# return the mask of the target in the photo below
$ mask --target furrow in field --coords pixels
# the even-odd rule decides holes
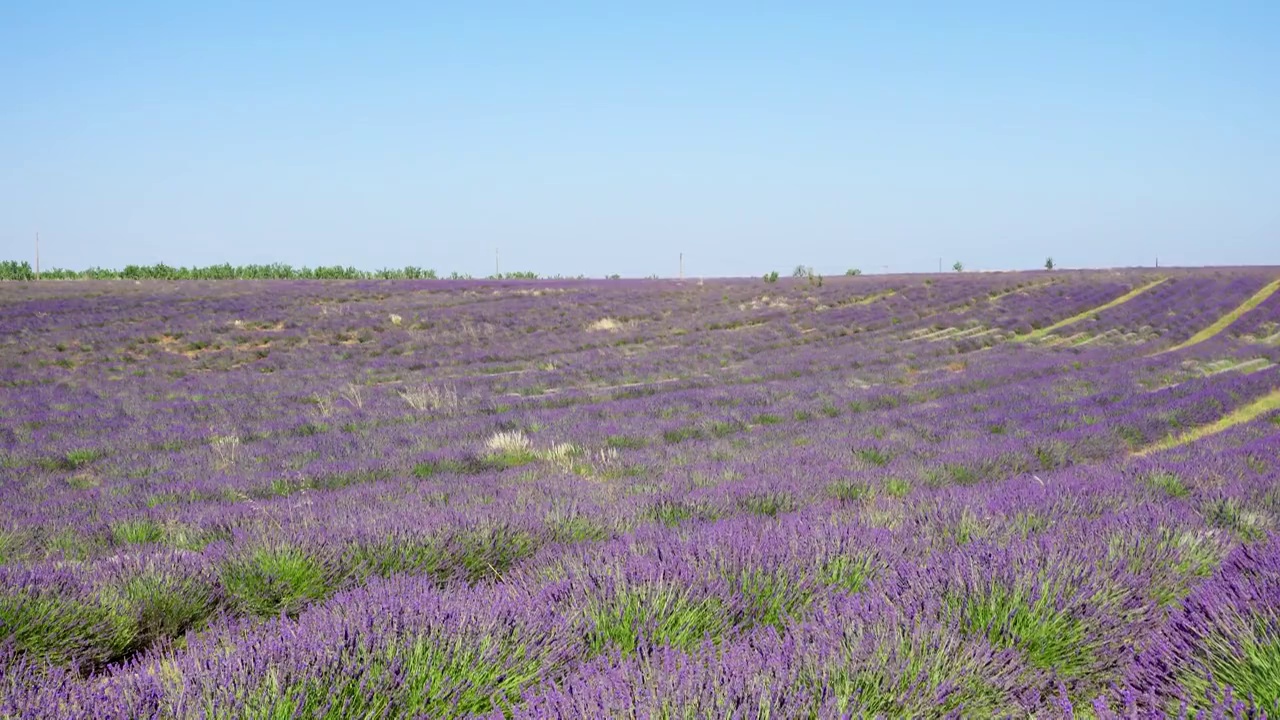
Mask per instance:
[[[1280,389],[1276,389],[1264,396],[1227,414],[1214,423],[1195,428],[1183,434],[1143,448],[1133,454],[1140,456],[1190,443],[1212,435],[1220,433],[1233,427],[1250,421],[1273,410],[1280,409]]]
[[[1112,301],[1060,321],[1049,326],[1017,338],[1020,341],[1033,341],[1042,338],[1058,329],[1075,323],[1129,301],[1145,292],[1166,281],[1166,277],[1136,288]]]
[[[1183,349],[1206,341],[1216,336],[1242,316],[1265,301],[1280,288],[1280,279],[1277,279],[1264,287],[1240,305],[1185,341],[1173,347],[1159,352],[1171,352]]]

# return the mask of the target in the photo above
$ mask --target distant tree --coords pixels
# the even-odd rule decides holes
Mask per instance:
[[[846,276],[858,276],[862,274],[861,270],[857,268],[849,268],[845,273]]]
[[[964,268],[963,262],[958,261],[953,264],[952,269],[956,272],[962,272]]]
[[[619,274],[611,274],[613,275],[609,275],[607,279],[614,280],[622,279],[621,278]]]
[[[29,263],[25,261],[4,261],[0,263],[0,280],[34,280],[34,273]]]
[[[1052,257],[1048,257],[1044,264],[1044,269],[1051,271],[1055,268],[1055,264]]]
[[[792,276],[794,278],[804,278],[812,273],[812,268],[802,265],[798,265],[793,269]]]
[[[779,273],[776,271],[772,271],[765,274],[763,278],[765,282],[770,283],[776,283],[779,278]]]

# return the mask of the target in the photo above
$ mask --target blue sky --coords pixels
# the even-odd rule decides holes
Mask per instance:
[[[783,3],[326,3],[322,2],[112,3],[10,0],[0,5],[0,258],[30,258],[33,233],[42,232],[42,265],[67,267],[266,262],[422,267],[487,274],[500,247],[503,269],[572,274],[674,275],[680,251],[690,276],[754,275],[803,263],[824,271],[927,271],[957,261],[982,269],[1037,267],[1048,254],[1067,267],[1166,264],[1280,264],[1280,2],[811,2],[796,10]]]

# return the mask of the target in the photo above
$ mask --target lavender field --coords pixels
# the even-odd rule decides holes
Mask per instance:
[[[60,282],[0,283],[0,718],[407,718],[1280,717],[1280,291],[1280,268],[966,274],[717,281],[320,281]]]

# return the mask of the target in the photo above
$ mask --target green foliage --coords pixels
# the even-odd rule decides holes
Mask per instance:
[[[496,710],[509,710],[523,690],[543,680],[549,651],[512,633],[449,632],[434,628],[420,635],[393,639],[389,644],[360,642],[333,649],[336,656],[343,656],[342,667],[360,667],[360,673],[318,673],[309,677],[280,678],[269,674],[245,697],[236,717],[264,720],[305,717],[326,719],[404,717],[458,718],[488,715]]]
[[[742,497],[739,501],[741,507],[751,513],[764,516],[775,517],[779,514],[794,511],[797,506],[796,500],[788,493],[782,492],[766,492],[762,493],[753,493]]]
[[[62,469],[67,470],[76,470],[88,465],[104,456],[102,451],[94,449],[81,449],[69,451],[65,454],[60,463]]]
[[[793,269],[792,278],[805,279],[810,286],[819,287],[823,286],[823,278],[821,274],[817,273],[812,266],[798,265]]]
[[[1218,567],[1233,541],[1215,532],[1194,532],[1163,527],[1154,533],[1145,533],[1132,537],[1115,535],[1108,541],[1108,557],[1121,561],[1130,572],[1149,578],[1149,595],[1159,606],[1168,606],[1182,600],[1198,578],[1209,577]]]
[[[822,696],[835,698],[835,708],[842,716],[899,718],[912,717],[1002,717],[1015,703],[988,684],[989,680],[975,672],[976,659],[971,648],[959,635],[948,631],[944,634],[921,633],[918,628],[896,623],[849,628],[842,644],[842,650],[850,655],[848,662],[836,660],[808,670],[800,681]],[[873,650],[870,658],[864,657],[865,647]]]
[[[1044,268],[1049,271],[1052,271],[1055,267],[1054,261],[1052,257],[1048,257],[1044,264]]]
[[[329,431],[329,427],[326,423],[316,422],[307,422],[292,429],[291,434],[300,437],[309,437]]]
[[[713,421],[709,426],[709,430],[712,436],[720,438],[739,433],[746,429],[746,425],[739,421]]]
[[[572,515],[567,517],[557,517],[547,521],[553,541],[568,544],[599,541],[610,537],[608,529],[581,515]]]
[[[450,559],[443,542],[434,536],[387,537],[372,543],[353,544],[346,549],[342,561],[342,566],[348,570],[355,579],[362,580],[372,576],[385,577],[400,573],[429,576],[444,580],[450,575]]]
[[[964,270],[964,266],[962,262],[957,261],[953,264],[952,269],[956,272],[961,272]]]
[[[874,557],[868,554],[839,554],[827,558],[822,565],[819,578],[823,584],[839,588],[848,593],[861,592],[875,575],[879,567]]]
[[[661,522],[669,527],[673,527],[686,520],[696,518],[702,520],[711,520],[719,517],[719,512],[709,506],[682,500],[663,499],[658,501],[647,509],[645,517],[649,519]]]
[[[489,579],[499,579],[519,561],[532,555],[539,546],[537,539],[526,531],[503,524],[494,524],[461,532],[452,539],[452,561],[461,577],[470,584]]]
[[[0,280],[8,280],[23,281],[34,280],[35,276],[31,266],[27,261],[10,261],[0,261]]]
[[[859,276],[863,273],[860,269],[856,268],[851,268],[845,271],[845,276]]]
[[[607,437],[605,443],[607,447],[621,449],[640,449],[647,446],[647,441],[641,437],[634,437],[622,435],[612,435]]]
[[[295,616],[307,605],[328,595],[332,589],[323,564],[300,549],[287,545],[260,548],[247,555],[234,558],[226,562],[222,570],[222,582],[233,603],[239,610],[262,617],[270,617],[282,614]]]
[[[0,530],[0,565],[10,562],[19,553],[22,542],[21,537],[17,532]]]
[[[849,480],[831,482],[826,489],[828,495],[844,503],[854,503],[873,496],[872,490],[868,483]]]
[[[813,595],[810,586],[799,581],[783,568],[745,567],[736,573],[728,573],[726,579],[734,590],[742,596],[747,606],[748,623],[754,625],[767,625],[783,630],[791,619],[798,617],[812,603]]]
[[[927,484],[934,487],[942,486],[947,484],[970,485],[979,482],[982,478],[981,474],[968,466],[958,463],[944,463],[944,465],[927,468],[924,472],[924,479]]]
[[[1270,711],[1280,710],[1280,624],[1264,617],[1244,616],[1228,608],[1214,617],[1218,627],[1201,638],[1197,655],[1178,672],[1178,683],[1190,704],[1188,711],[1208,710],[1212,701],[1225,699],[1225,689],[1228,685],[1234,698],[1251,698],[1257,705]]]
[[[507,469],[530,464],[538,459],[537,453],[530,449],[515,448],[517,449],[507,449],[487,454],[484,459],[485,464],[495,469]]]
[[[518,271],[514,272],[510,272],[493,274],[489,275],[487,279],[494,280],[535,280],[539,277],[537,273],[526,271]]]
[[[362,271],[350,266],[295,267],[284,263],[239,265],[222,264],[202,267],[174,267],[159,263],[148,266],[130,264],[119,270],[94,267],[81,271],[55,268],[41,273],[41,279],[70,280],[189,280],[276,279],[295,280],[306,279],[371,280],[437,279],[438,275],[434,270],[411,266],[396,269],[385,268],[374,271]],[[0,280],[34,280],[34,274],[28,262],[4,261],[0,263]],[[501,279],[536,279],[537,274],[529,272],[505,273]],[[452,279],[465,279],[455,272]]]
[[[1032,451],[1041,469],[1046,470],[1054,470],[1067,466],[1070,461],[1070,448],[1060,442],[1049,441],[1035,446]]]
[[[895,497],[902,497],[909,493],[911,489],[910,483],[902,478],[892,477],[885,480],[883,484],[884,491],[889,495]]]
[[[1056,607],[1054,595],[1042,593],[1032,599],[1024,593],[994,584],[984,592],[961,598],[948,598],[951,608],[958,616],[965,630],[973,634],[985,634],[994,646],[1000,648],[1015,647],[1022,650],[1032,666],[1054,671],[1065,677],[1077,677],[1088,669],[1093,661],[1087,628],[1069,613]]]
[[[863,448],[853,450],[854,456],[861,462],[867,465],[877,467],[882,467],[888,464],[892,458],[888,453],[876,448]]]
[[[668,430],[663,432],[663,440],[669,444],[677,444],[688,440],[701,439],[704,435],[700,428],[693,426],[687,426]]]
[[[159,640],[179,638],[190,629],[195,628],[211,617],[218,606],[219,595],[214,587],[197,577],[149,572],[143,573],[105,591],[104,600],[136,624],[137,644],[143,648]]]
[[[1266,532],[1267,519],[1263,514],[1245,509],[1236,497],[1225,497],[1207,500],[1201,508],[1207,525],[1228,530],[1234,533],[1242,540],[1249,541],[1260,539]]]
[[[779,278],[779,273],[776,271],[772,271],[765,274],[763,278],[766,283],[776,283]]]
[[[755,416],[752,420],[755,424],[762,425],[773,425],[782,423],[784,421],[782,417],[776,414],[762,413]]]
[[[1188,496],[1189,490],[1178,476],[1173,473],[1165,471],[1156,471],[1147,475],[1144,479],[1145,484],[1157,490],[1163,491],[1169,498],[1182,498]]]
[[[618,588],[606,597],[591,597],[586,604],[586,613],[592,624],[586,635],[588,651],[594,655],[613,648],[624,654],[634,653],[643,644],[650,646],[669,646],[689,651],[708,638],[718,642],[734,626],[734,619],[719,598],[711,597],[696,597],[692,589],[657,583],[651,583],[627,588]]]
[[[159,542],[164,538],[164,533],[161,527],[152,521],[144,519],[117,522],[112,528],[112,535],[117,544],[143,544]]]
[[[61,665],[77,662],[95,666],[121,659],[136,645],[138,637],[136,625],[129,617],[105,605],[88,599],[67,596],[59,588],[10,590],[0,593],[0,626],[14,643],[17,651],[38,662]]]
[[[1134,427],[1129,425],[1119,425],[1115,427],[1113,432],[1127,444],[1129,448],[1135,450],[1140,448],[1147,443],[1146,438],[1140,429]]]

